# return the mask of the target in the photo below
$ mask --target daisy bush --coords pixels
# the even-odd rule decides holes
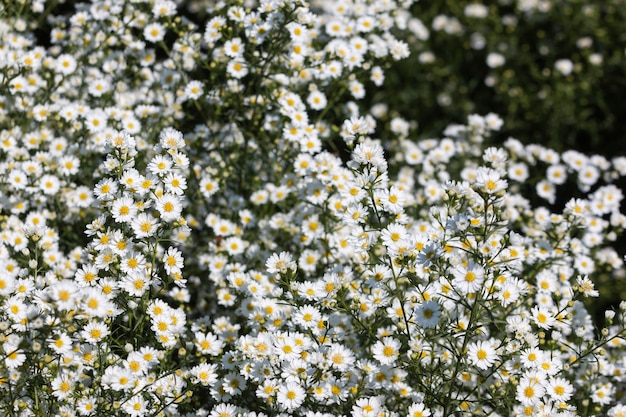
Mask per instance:
[[[626,416],[624,397],[626,303],[603,305],[602,318],[589,313],[599,294],[594,282],[599,275],[622,281],[625,263],[615,244],[626,224],[621,207],[623,192],[615,183],[626,175],[626,156],[605,157],[524,144],[514,137],[495,147],[487,141],[504,127],[498,114],[468,114],[463,124],[451,124],[435,138],[417,140],[416,121],[401,118],[383,102],[370,104],[396,63],[409,57],[410,1],[316,1],[284,0],[197,2],[195,11],[171,0],[137,1],[108,0],[88,2],[9,2],[0,7],[0,225],[0,414],[8,416],[310,416]],[[563,198],[563,190],[573,189],[578,196]]]

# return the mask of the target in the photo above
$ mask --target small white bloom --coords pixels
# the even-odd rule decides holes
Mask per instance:
[[[493,53],[493,52],[488,54],[487,59],[487,66],[490,68],[497,68],[503,66],[505,63],[505,57],[502,55],[498,53]]]
[[[159,42],[163,40],[166,32],[165,27],[161,24],[157,22],[153,22],[145,26],[144,31],[144,36],[147,41],[155,43]]]
[[[398,358],[400,353],[401,343],[397,340],[391,337],[384,337],[383,339],[376,342],[372,348],[372,352],[375,359],[384,365],[393,365]]]
[[[498,356],[490,341],[480,341],[472,343],[468,346],[468,355],[470,360],[474,365],[480,369],[484,370],[490,367],[498,360]]]
[[[273,274],[280,273],[282,274],[287,273],[288,270],[294,271],[298,268],[291,254],[287,252],[282,252],[279,254],[274,253],[270,257],[266,263],[267,272]]]
[[[565,76],[566,76],[570,75],[573,71],[574,67],[574,65],[572,61],[568,59],[560,59],[555,62],[555,69],[560,73]]]

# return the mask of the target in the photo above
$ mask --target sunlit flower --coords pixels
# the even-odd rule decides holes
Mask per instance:
[[[545,393],[545,389],[543,385],[543,380],[539,378],[536,374],[528,373],[522,377],[516,389],[516,399],[524,405],[530,406],[538,404]]]
[[[282,252],[279,254],[274,254],[270,256],[266,263],[266,268],[268,273],[274,274],[279,273],[283,274],[288,272],[289,270],[294,271],[296,270],[297,266],[290,253],[286,252]]]
[[[97,321],[90,321],[83,329],[81,332],[81,336],[83,337],[86,342],[94,344],[98,342],[110,334],[109,328],[104,323]]]
[[[156,203],[156,208],[160,215],[161,219],[167,222],[177,220],[181,217],[182,210],[182,206],[180,198],[174,194],[168,193],[164,193],[161,197],[157,198]]]
[[[453,269],[452,272],[454,278],[452,282],[453,287],[462,294],[474,293],[481,289],[484,281],[484,270],[480,265],[470,262],[465,266],[461,265]]]
[[[468,347],[468,356],[473,365],[479,368],[484,370],[490,367],[498,360],[498,356],[496,352],[491,341],[477,341],[479,342],[471,343]]]
[[[154,43],[159,42],[163,40],[165,35],[165,27],[157,22],[152,22],[144,27],[144,35],[145,39],[149,41]]]
[[[286,384],[278,388],[278,390],[276,398],[277,402],[281,408],[288,411],[293,410],[299,407],[304,401],[306,397],[306,392],[300,385],[295,382],[287,382]]]
[[[395,363],[398,358],[400,353],[400,349],[401,345],[399,341],[391,337],[386,337],[381,340],[377,341],[372,348],[372,352],[375,359],[384,365],[391,365]]]

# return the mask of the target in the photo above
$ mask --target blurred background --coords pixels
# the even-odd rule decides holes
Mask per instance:
[[[411,18],[408,29],[412,55],[387,73],[386,87],[374,101],[387,102],[405,118],[418,121],[420,136],[437,136],[449,122],[462,123],[468,114],[497,112],[505,121],[500,139],[512,136],[526,143],[538,143],[558,150],[575,149],[589,154],[596,153],[610,156],[626,154],[626,108],[624,101],[626,90],[626,0],[509,0],[487,1],[483,4],[465,0],[416,1],[410,8]]]

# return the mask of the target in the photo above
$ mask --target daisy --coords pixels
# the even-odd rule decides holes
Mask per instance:
[[[355,203],[357,204],[352,204],[348,206],[346,210],[341,213],[342,218],[347,222],[352,224],[356,224],[363,223],[367,220],[368,212],[364,206],[359,203]]]
[[[4,352],[3,359],[6,367],[12,370],[17,368],[21,366],[26,360],[26,356],[22,350],[15,346],[9,343],[4,343],[2,347]]]
[[[100,289],[92,288],[86,288],[81,298],[82,304],[82,310],[88,318],[91,317],[105,317],[109,315],[111,308],[111,303]]]
[[[59,400],[63,400],[69,397],[74,391],[75,381],[69,374],[62,373],[55,377],[52,381],[51,387],[53,391],[52,394]]]
[[[299,358],[302,348],[301,346],[297,345],[294,335],[290,334],[283,334],[276,337],[276,340],[274,342],[274,350],[279,358],[282,360],[291,361]]]
[[[488,194],[496,194],[506,189],[508,185],[507,181],[501,178],[499,172],[491,168],[479,167],[476,173],[476,177],[475,184],[478,189]]]
[[[27,305],[22,300],[23,297],[14,295],[5,301],[3,307],[5,311],[8,315],[11,320],[16,323],[20,323],[24,319],[27,317],[28,309]]]
[[[0,260],[0,270],[2,270],[3,274],[0,274],[0,296],[7,296],[12,293],[15,287],[16,282],[15,278],[18,270],[13,263],[11,263],[7,260]],[[8,265],[12,265],[11,268],[15,271],[13,272],[7,273]]]
[[[43,170],[42,164],[38,161],[34,160],[28,160],[30,161],[25,161],[21,163],[21,168],[25,174],[31,177],[36,176],[38,176],[42,174]]]
[[[98,183],[95,187],[94,192],[98,200],[111,200],[118,189],[118,185],[114,180],[109,178],[105,178]]]
[[[145,26],[143,31],[144,37],[147,41],[154,43],[160,42],[164,39],[165,33],[165,27],[161,24],[157,22],[152,22]]]
[[[163,180],[164,184],[167,191],[177,195],[182,195],[187,188],[187,181],[185,177],[178,173],[170,172]]]
[[[388,228],[382,230],[381,234],[381,238],[385,246],[390,247],[395,244],[399,244],[404,241],[408,240],[408,234],[406,228],[402,225],[395,223],[393,223],[386,227]]]
[[[555,164],[548,167],[546,173],[546,179],[550,182],[554,184],[559,185],[565,183],[567,179],[567,166],[560,164]]]
[[[431,300],[425,302],[421,304],[416,308],[414,312],[415,318],[417,325],[426,328],[435,328],[440,320],[441,310],[439,304],[435,301]]]
[[[607,416],[611,417],[626,417],[626,405],[624,405],[620,404],[615,406],[608,410]]]
[[[498,359],[498,356],[495,349],[493,347],[492,342],[488,341],[480,341],[472,343],[468,346],[468,354],[469,358],[473,365],[483,370],[487,369],[493,365]]]
[[[136,139],[126,131],[112,131],[110,135],[107,136],[106,140],[107,144],[113,148],[122,150],[127,149],[134,149],[136,145]]]
[[[166,128],[159,134],[159,142],[164,149],[175,149],[177,150],[183,148],[185,145],[185,141],[182,133],[176,129],[170,128]]]
[[[81,332],[81,336],[87,343],[94,344],[98,342],[110,334],[109,329],[107,325],[101,322],[92,320],[85,326]]]
[[[221,16],[216,16],[207,22],[205,29],[204,35],[203,37],[205,41],[209,46],[213,46],[222,36],[220,28],[226,24],[226,19]]]
[[[119,287],[130,295],[136,297],[141,297],[148,289],[151,283],[150,275],[145,273],[135,273],[133,274],[125,275],[119,283]]]
[[[576,283],[580,292],[582,292],[585,297],[598,297],[599,293],[594,287],[594,283],[586,276],[577,276]]]
[[[219,190],[219,183],[210,176],[204,174],[200,182],[200,191],[205,198],[209,198]]]
[[[610,382],[600,383],[593,384],[592,388],[593,392],[591,399],[594,403],[599,404],[605,405],[611,403],[615,394],[615,388]]]
[[[120,179],[120,183],[127,189],[132,192],[135,192],[138,187],[140,186],[140,182],[142,177],[140,172],[133,168],[125,170]]]
[[[353,80],[349,82],[349,90],[352,95],[355,99],[360,99],[364,97],[365,97],[366,91],[363,84],[357,80]]]
[[[227,66],[227,73],[231,75],[233,78],[240,79],[244,77],[248,74],[248,67],[246,62],[242,60],[235,60],[229,62]]]
[[[529,173],[528,168],[526,164],[522,162],[517,162],[519,163],[514,163],[509,166],[508,171],[508,175],[509,179],[519,182],[524,182],[529,177]]]
[[[569,75],[573,72],[574,68],[574,65],[572,61],[568,59],[560,59],[555,62],[554,66],[556,70],[560,73],[565,76]]]
[[[574,264],[574,266],[579,273],[585,275],[593,273],[595,268],[595,264],[594,260],[590,257],[586,255],[581,255],[576,257]]]
[[[278,391],[279,383],[276,379],[272,378],[265,377],[262,384],[258,386],[256,391],[256,395],[260,398],[268,399],[273,397]],[[256,375],[261,376],[265,373],[269,374],[270,370],[265,371],[263,368],[264,363],[259,363],[259,366],[253,371]]]
[[[79,170],[80,164],[80,160],[76,157],[72,155],[65,155],[60,158],[58,162],[59,168],[61,174],[67,176],[76,174]]]
[[[220,354],[222,350],[223,343],[217,336],[210,332],[206,333],[200,332],[196,332],[194,342],[198,349],[200,353],[215,356]]]
[[[325,356],[329,362],[332,368],[336,369],[339,371],[345,371],[352,367],[355,361],[354,353],[342,345],[338,344],[332,344],[328,351],[325,354]]]
[[[314,329],[322,319],[322,315],[317,307],[310,305],[305,305],[300,307],[294,315],[294,322],[305,329]]]
[[[111,90],[111,84],[107,78],[99,78],[94,80],[88,84],[88,93],[95,97],[100,97],[106,93]],[[103,127],[95,124],[91,123],[91,128],[99,129]],[[106,115],[103,119],[106,120]]]
[[[223,240],[222,247],[226,250],[228,254],[233,256],[243,253],[248,243],[237,236],[231,236]]]
[[[471,261],[465,266],[461,265],[453,269],[452,272],[454,278],[452,282],[453,287],[461,294],[467,294],[477,292],[482,286],[484,279],[484,269],[479,265]]]
[[[420,265],[425,268],[430,267],[435,260],[442,256],[443,250],[439,243],[429,242],[422,247],[416,258],[416,263]]]
[[[413,403],[409,408],[408,410],[407,417],[427,417],[431,416],[431,413],[429,409],[422,403]]]
[[[410,52],[409,45],[405,42],[401,40],[395,39],[391,39],[390,51],[391,55],[394,60],[398,60],[403,59],[409,56]]]
[[[307,102],[311,108],[311,109],[319,111],[324,109],[327,105],[327,100],[326,95],[322,92],[318,90],[314,90],[308,95]]]
[[[164,263],[164,267],[169,276],[177,272],[181,272],[184,264],[184,260],[181,251],[173,247],[169,247],[163,257],[162,262]]]
[[[17,76],[10,81],[10,86],[14,95],[23,92],[27,92],[28,90],[27,85],[28,87],[28,82],[26,78],[22,76]]]
[[[162,17],[175,16],[177,13],[177,7],[176,3],[170,0],[158,0],[154,2],[152,10],[153,16],[158,19],[158,18]]]
[[[269,193],[267,190],[261,189],[263,190],[258,190],[253,193],[250,197],[250,201],[255,205],[261,205],[267,203],[269,200]]]
[[[522,403],[522,405],[529,406],[537,405],[541,400],[545,393],[544,385],[545,381],[533,373],[526,373],[521,379],[516,390],[516,399]]]
[[[142,127],[141,122],[136,118],[131,116],[129,117],[125,117],[122,121],[122,128],[126,131],[131,134],[136,134],[140,132]]]
[[[382,402],[380,397],[362,397],[357,400],[355,405],[352,406],[352,417],[371,417],[378,416],[381,410]]]
[[[401,343],[397,340],[391,337],[384,337],[383,339],[376,342],[372,348],[372,352],[375,359],[384,365],[393,365],[396,361],[399,356],[400,352]]]
[[[123,410],[132,417],[142,417],[146,415],[148,411],[146,402],[141,395],[135,395],[127,401],[123,403]]]
[[[72,349],[72,339],[65,333],[57,333],[54,337],[50,339],[49,343],[49,347],[57,354],[62,355],[69,353]]]
[[[126,223],[132,221],[135,217],[138,210],[133,199],[129,197],[124,196],[117,199],[112,203],[111,209],[111,213],[115,221],[119,223]]]
[[[171,158],[160,154],[154,156],[150,162],[147,167],[151,174],[161,176],[163,176],[169,173],[172,163]]]
[[[44,174],[39,181],[39,187],[45,195],[52,195],[56,194],[59,190],[61,185],[59,180],[56,176],[48,174]]]
[[[304,271],[309,272],[313,272],[316,270],[318,263],[321,258],[322,254],[318,251],[308,249],[303,251],[298,261],[299,268]]]
[[[70,54],[63,54],[58,56],[55,63],[55,69],[61,74],[66,76],[71,74],[75,71],[77,67],[77,63],[75,58]]]
[[[385,79],[385,76],[382,68],[378,66],[372,67],[370,79],[376,86],[382,86],[383,83]]]
[[[385,191],[382,196],[381,201],[385,210],[393,214],[397,214],[403,211],[403,207],[406,201],[406,196],[404,192],[399,187],[393,186],[389,191]]]
[[[136,238],[140,239],[154,235],[158,227],[157,219],[150,215],[145,213],[141,213],[132,219],[131,226]]]
[[[518,300],[519,297],[522,293],[520,289],[522,284],[517,281],[509,283],[508,281],[496,294],[496,296],[502,305],[503,306],[507,306],[512,303]]]
[[[167,222],[179,220],[181,215],[182,209],[182,203],[179,197],[173,194],[169,193],[164,193],[161,197],[157,198],[156,203],[156,208],[160,215],[161,219]]]
[[[600,176],[600,172],[594,165],[588,164],[579,171],[578,175],[578,179],[579,185],[581,185],[585,188],[591,187],[596,183]]]
[[[548,330],[553,326],[556,321],[556,319],[552,313],[545,307],[535,306],[531,311],[532,318],[535,324],[539,327],[543,329]]]
[[[273,274],[279,273],[283,274],[290,270],[295,272],[297,266],[291,254],[287,252],[282,252],[279,254],[274,253],[270,257],[266,262],[267,272]]]
[[[209,417],[235,417],[241,415],[238,410],[237,406],[230,404],[217,404],[208,416]]]
[[[278,388],[276,400],[280,408],[287,411],[291,411],[301,406],[304,401],[306,397],[306,392],[298,383],[294,382],[287,382]]]
[[[97,399],[94,397],[85,397],[87,398],[82,398],[78,401],[77,405],[77,410],[80,414],[84,416],[88,416],[93,415],[97,408]],[[59,414],[63,416],[63,413]]]
[[[22,170],[18,169],[13,169],[10,173],[8,179],[9,184],[13,189],[20,190],[25,189],[28,184],[28,180],[26,174]]]
[[[137,351],[133,351],[129,353],[127,358],[123,362],[123,366],[134,374],[140,376],[146,372],[149,367],[149,363],[146,361],[141,353]]]
[[[371,31],[376,27],[376,23],[375,18],[369,15],[363,15],[365,16],[361,16],[357,19],[356,26],[356,30],[359,32],[366,33]]]
[[[229,40],[224,43],[224,54],[231,58],[238,58],[242,57],[245,49],[243,44],[240,38],[236,37],[230,40]]]
[[[547,271],[542,271],[538,273],[536,278],[537,282],[536,286],[538,291],[551,294],[557,289],[557,279],[553,273],[553,272],[545,270]]]

